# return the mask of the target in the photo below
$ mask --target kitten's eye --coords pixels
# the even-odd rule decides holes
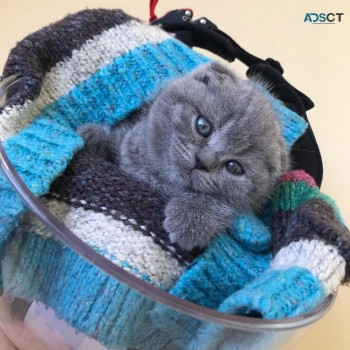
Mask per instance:
[[[244,174],[244,170],[242,166],[237,162],[233,160],[231,160],[226,163],[226,167],[227,171],[234,175],[242,175]]]
[[[197,119],[196,122],[196,126],[197,132],[201,135],[205,137],[209,136],[210,133],[212,128],[210,122],[204,117],[200,115]]]

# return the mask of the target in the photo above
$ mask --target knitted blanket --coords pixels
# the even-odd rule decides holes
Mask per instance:
[[[186,74],[210,60],[185,46],[157,27],[150,27],[118,10],[86,10],[62,20],[28,36],[13,49],[5,66],[3,78],[16,73],[24,77],[23,84],[0,111],[0,137],[13,164],[31,191],[84,242],[117,265],[143,280],[176,296],[224,312],[268,318],[281,318],[299,315],[312,309],[349,277],[349,234],[333,201],[319,191],[311,177],[302,171],[294,170],[281,177],[271,202],[261,217],[242,215],[232,223],[231,232],[221,233],[207,249],[187,252],[170,242],[162,226],[163,212],[167,199],[124,173],[114,164],[95,158],[83,150],[83,141],[75,132],[83,123],[92,122],[112,125],[149,100],[170,80]],[[177,313],[172,313],[119,283],[63,245],[24,206],[4,177],[0,175],[0,200],[1,204],[0,250],[2,262],[2,285],[4,293],[42,302],[55,310],[56,314],[77,329],[95,338],[110,348],[121,349],[131,346],[141,349],[218,349],[222,329],[209,326]],[[286,144],[290,148],[307,127],[303,120],[271,96],[271,103],[281,121]]]

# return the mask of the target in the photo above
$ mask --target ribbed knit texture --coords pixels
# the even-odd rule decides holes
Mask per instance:
[[[4,293],[30,300],[40,301],[54,309],[58,317],[65,320],[79,331],[83,332],[97,339],[108,347],[115,349],[124,349],[132,340],[138,327],[145,327],[143,320],[148,311],[152,309],[154,303],[109,277],[94,266],[87,262],[69,248],[64,246],[59,242],[50,238],[45,238],[25,232],[18,232],[7,248],[11,253],[6,256],[4,260],[3,274],[6,281]],[[79,275],[79,283],[76,282]]]
[[[270,253],[255,253],[246,249],[229,235],[223,234],[218,237],[179,280],[170,293],[184,299],[206,306],[213,308],[217,308],[223,300],[255,278],[268,268],[271,257]]]
[[[305,269],[297,267],[293,267],[283,270],[269,270],[242,289],[234,294],[221,304],[219,310],[223,312],[227,312],[247,316],[260,317],[270,319],[274,319],[297,316],[309,310],[318,305],[321,300],[325,297],[325,292],[321,283],[312,273]]]

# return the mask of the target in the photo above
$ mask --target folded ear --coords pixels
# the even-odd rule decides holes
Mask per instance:
[[[206,85],[208,85],[212,83],[221,83],[227,79],[236,80],[236,75],[222,64],[216,61],[213,61],[201,69],[198,70],[195,75],[195,79],[200,82]]]
[[[210,63],[209,67],[213,74],[220,79],[225,79],[229,78],[233,80],[236,80],[237,78],[235,74],[229,69],[224,65],[217,61],[214,61]]]

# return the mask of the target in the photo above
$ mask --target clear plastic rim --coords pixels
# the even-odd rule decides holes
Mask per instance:
[[[283,319],[259,319],[220,312],[176,297],[151,285],[127,272],[98,253],[81,240],[50,212],[28,188],[20,177],[9,159],[1,142],[0,143],[0,168],[7,179],[15,191],[38,219],[55,233],[56,236],[66,245],[72,249],[81,256],[120,282],[136,291],[145,297],[162,304],[176,311],[186,314],[191,317],[205,321],[214,323],[237,330],[253,332],[272,331],[285,331],[300,328],[312,324],[321,318],[329,311],[335,300],[336,294],[328,296],[324,301],[311,311],[300,316]],[[10,84],[1,82],[0,85],[0,98],[5,95],[9,87],[21,81],[14,76]]]

